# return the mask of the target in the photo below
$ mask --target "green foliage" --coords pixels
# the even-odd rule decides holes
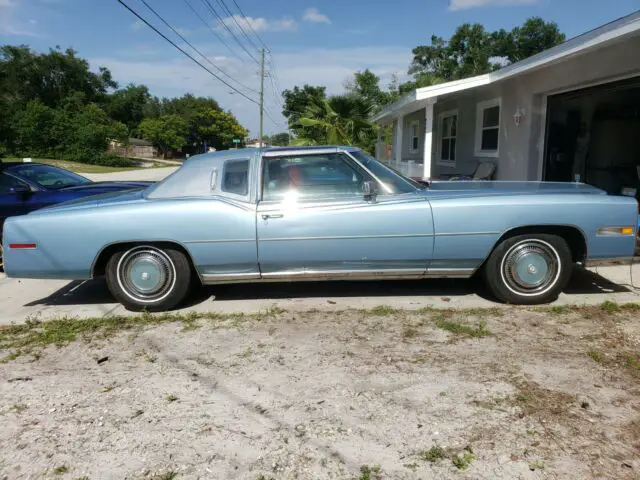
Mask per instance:
[[[427,450],[421,453],[420,456],[422,459],[431,463],[435,463],[447,457],[445,450],[439,445],[436,445]]]
[[[311,86],[306,84],[301,88],[297,86],[290,90],[285,90],[282,94],[284,101],[282,115],[288,119],[289,125],[293,133],[297,136],[305,133],[306,138],[313,138],[322,136],[320,132],[315,133],[313,129],[304,129],[298,122],[300,118],[306,114],[307,109],[326,100],[326,87],[320,86]]]
[[[270,144],[276,146],[288,146],[290,142],[290,137],[288,133],[286,132],[281,132],[283,133],[278,133],[271,136],[269,140]]]
[[[118,86],[107,69],[91,72],[87,61],[77,57],[75,51],[55,49],[43,54],[35,53],[26,46],[6,46],[0,47],[0,149],[10,155],[62,159],[113,166],[131,166],[130,162],[103,155],[111,140],[126,144],[130,136],[145,135],[165,153],[173,149],[189,153],[202,151],[207,145],[220,149],[229,148],[232,138],[244,138],[247,132],[230,113],[222,110],[214,99],[199,97],[189,94],[173,99],[160,99],[151,96],[146,86],[132,84],[111,93]],[[146,121],[144,131],[140,126]]]
[[[476,458],[472,452],[468,451],[465,451],[457,455],[452,458],[452,462],[455,467],[463,471],[467,469]]]
[[[416,82],[422,75],[429,74],[443,81],[451,81],[487,73],[500,68],[505,64],[522,60],[565,41],[565,35],[560,32],[557,24],[553,22],[545,22],[541,17],[534,17],[526,20],[522,26],[516,27],[509,32],[503,30],[489,32],[480,24],[464,24],[458,27],[449,41],[437,36],[431,36],[431,45],[422,45],[413,49],[414,58],[409,70]]]
[[[126,87],[115,92],[109,96],[105,106],[105,110],[111,118],[126,125],[128,131],[131,136],[135,136],[136,130],[138,126],[145,116],[145,106],[151,98],[148,89],[145,85],[135,85],[131,84]]]
[[[186,143],[186,138],[189,132],[189,126],[185,120],[180,116],[175,114],[165,115],[156,118],[147,118],[141,122],[139,128],[145,138],[151,141],[162,152],[163,156],[171,149],[178,149]]]

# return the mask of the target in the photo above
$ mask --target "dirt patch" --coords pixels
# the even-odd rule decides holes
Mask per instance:
[[[385,307],[364,311],[288,313],[276,310],[255,316],[142,316],[122,320],[86,319],[77,324],[68,318],[58,324],[30,322],[25,328],[0,330],[0,426],[0,478],[178,479],[285,479],[552,478],[640,478],[640,376],[632,359],[639,352],[637,310],[610,306],[594,308],[526,309],[455,311],[399,311]]]

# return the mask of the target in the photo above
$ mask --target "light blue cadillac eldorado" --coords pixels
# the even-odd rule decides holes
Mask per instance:
[[[612,259],[628,259],[633,256],[638,225],[638,203],[632,198],[611,196],[589,185],[533,182],[435,182],[428,186],[414,183],[358,149],[349,147],[312,147],[233,150],[195,156],[164,180],[145,189],[100,195],[65,203],[7,220],[4,229],[5,270],[9,277],[32,278],[88,279],[104,275],[115,298],[130,309],[167,310],[180,304],[196,281],[205,284],[270,281],[396,279],[483,276],[491,293],[501,301],[520,304],[535,304],[553,301],[567,284],[573,264]]]

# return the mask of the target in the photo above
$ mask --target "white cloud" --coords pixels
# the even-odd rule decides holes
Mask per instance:
[[[298,26],[294,19],[290,17],[283,17],[282,19],[268,20],[262,17],[246,17],[238,15],[224,18],[222,21],[218,21],[218,29],[224,30],[223,22],[231,31],[237,34],[241,32],[241,28],[249,35],[252,29],[257,32],[275,31],[273,32],[292,31],[297,30]]]
[[[317,8],[311,7],[306,10],[302,19],[309,22],[320,23],[324,23],[331,24],[331,21],[328,16],[319,12]]]
[[[538,0],[450,0],[449,11],[457,11],[479,7],[492,6],[503,6],[526,5],[534,4]]]
[[[381,87],[386,88],[390,82],[392,75],[397,74],[403,77],[411,60],[411,49],[396,47],[354,47],[334,49],[317,49],[283,52],[275,56],[276,71],[281,89],[288,89],[306,84],[326,86],[329,94],[341,93],[344,89],[343,84],[357,71],[369,68],[381,78]],[[178,96],[188,92],[215,98],[223,108],[231,110],[241,123],[250,130],[252,136],[256,136],[258,129],[258,107],[237,94],[230,95],[230,90],[187,59],[180,57],[161,55],[157,59],[146,56],[119,55],[118,57],[90,59],[92,67],[104,66],[110,69],[115,79],[122,85],[132,82],[146,84],[155,96]],[[205,45],[196,45],[217,65],[252,89],[259,89],[259,79],[254,65],[249,62],[242,64],[238,60],[224,56],[224,52]],[[269,79],[264,85],[270,90],[265,96],[267,108],[278,123],[287,124],[281,114],[281,106],[276,106],[273,100],[274,93]],[[275,125],[265,117],[265,132],[272,133],[283,131],[286,127]],[[276,96],[281,99],[280,92],[275,92]],[[257,99],[257,94],[249,94]]]
[[[0,8],[7,7],[11,7],[17,5],[14,3],[10,0],[0,0]]]

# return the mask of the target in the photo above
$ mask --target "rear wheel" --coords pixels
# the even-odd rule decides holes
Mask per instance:
[[[500,300],[507,303],[520,304],[542,304],[554,301],[566,286],[570,278],[572,269],[572,255],[566,241],[559,236],[546,234],[529,234],[512,237],[505,240],[492,252],[484,267],[484,277],[491,293]]]
[[[189,261],[185,254],[178,250],[170,248],[162,248],[146,245],[142,245],[115,253],[108,261],[106,267],[106,278],[109,289],[116,299],[130,310],[162,311],[171,309],[184,300],[188,293],[192,277]]]

